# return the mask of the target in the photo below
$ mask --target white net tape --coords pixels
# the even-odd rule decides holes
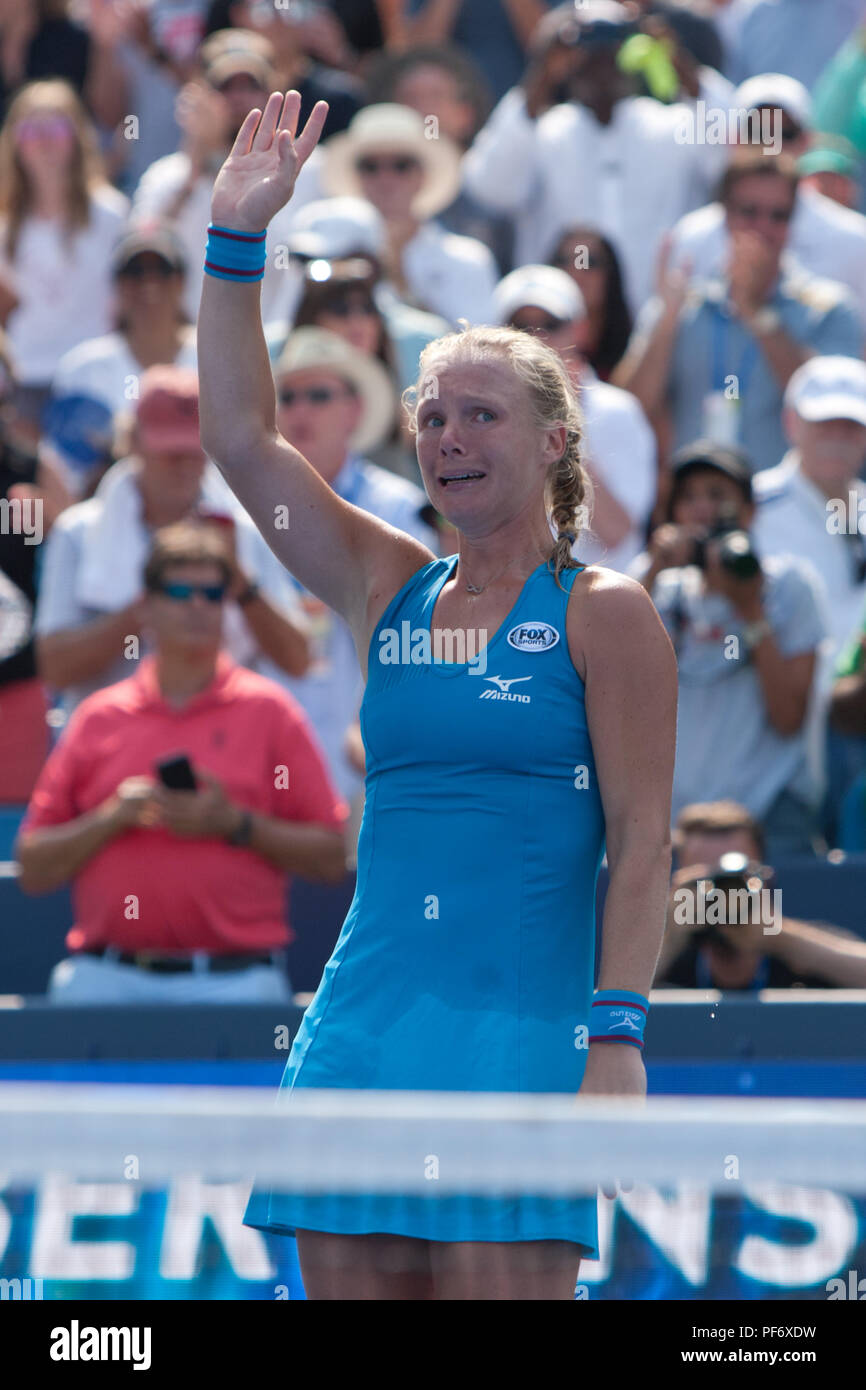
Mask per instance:
[[[91,1181],[116,1180],[130,1154],[138,1158],[142,1182],[156,1186],[188,1173],[216,1182],[253,1177],[283,1190],[429,1193],[429,1159],[436,1157],[437,1191],[585,1193],[614,1178],[643,1184],[700,1183],[715,1191],[730,1190],[725,1161],[734,1153],[743,1179],[751,1183],[805,1184],[851,1192],[866,1192],[866,1101],[650,1097],[646,1102],[542,1095],[297,1090],[278,1107],[270,1090],[242,1088],[0,1083],[0,1173],[4,1184],[30,1185],[40,1175],[61,1170]]]

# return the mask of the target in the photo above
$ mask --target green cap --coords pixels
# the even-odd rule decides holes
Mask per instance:
[[[836,173],[855,180],[859,177],[860,161],[854,146],[847,140],[841,137],[822,136],[820,144],[810,149],[800,157],[797,163],[798,173],[803,176],[823,172]]]

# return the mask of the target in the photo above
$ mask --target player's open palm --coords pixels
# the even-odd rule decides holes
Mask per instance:
[[[301,97],[296,90],[284,95],[272,92],[261,114],[256,108],[249,113],[239,131],[231,152],[217,176],[211,204],[212,220],[215,224],[243,231],[260,232],[290,199],[299,172],[317,144],[328,112],[327,102],[317,102],[302,132],[296,136]]]

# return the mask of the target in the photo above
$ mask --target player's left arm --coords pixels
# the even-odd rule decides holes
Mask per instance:
[[[612,571],[591,567],[576,583],[568,617],[569,642],[575,664],[585,683],[586,713],[605,818],[609,882],[604,912],[598,989],[622,989],[649,995],[663,938],[671,868],[671,804],[676,732],[677,672],[672,644],[646,590],[633,580]],[[631,1046],[591,1045],[583,1089],[632,1092],[645,1086],[641,1053]]]

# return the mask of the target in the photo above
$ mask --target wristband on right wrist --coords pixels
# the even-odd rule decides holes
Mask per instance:
[[[608,989],[595,991],[590,1013],[589,1043],[622,1042],[643,1049],[643,1036],[650,1002],[646,997],[634,991]]]
[[[266,230],[257,233],[245,232],[212,224],[208,226],[208,236],[204,267],[205,273],[218,278],[247,283],[263,280],[266,261]]]

